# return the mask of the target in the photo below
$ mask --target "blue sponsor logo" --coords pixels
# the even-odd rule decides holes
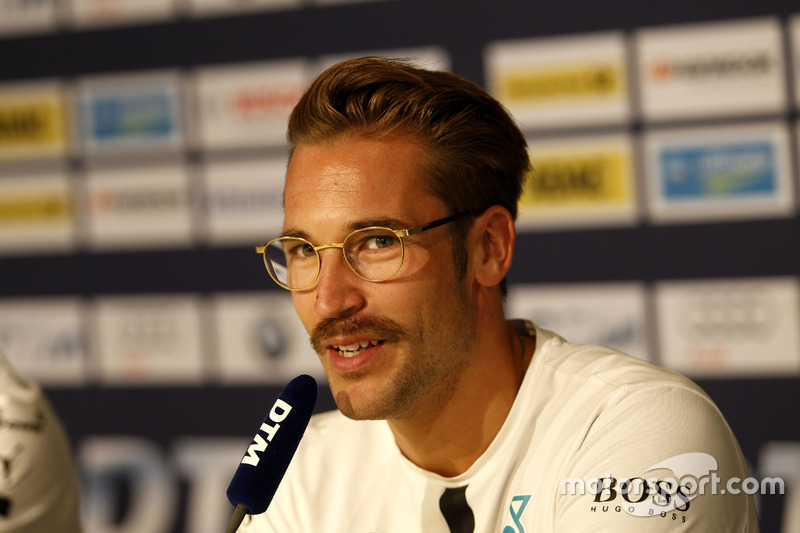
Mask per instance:
[[[777,192],[778,172],[776,151],[774,145],[767,141],[758,141],[712,145],[700,145],[692,147],[676,147],[664,149],[659,157],[662,179],[662,194],[669,199],[699,199],[711,197],[735,197],[771,194]]]
[[[521,521],[522,516],[531,498],[531,495],[517,495],[519,496],[514,496],[510,505],[509,510],[514,526],[505,526],[502,533],[525,533],[526,531]],[[515,510],[515,504],[517,505]]]
[[[122,93],[95,97],[88,105],[91,119],[89,132],[96,141],[105,142],[147,140],[169,138],[178,134],[179,127],[177,117],[176,100],[167,92],[145,91],[134,93]]]

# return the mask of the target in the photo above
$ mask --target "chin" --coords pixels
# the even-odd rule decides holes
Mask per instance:
[[[398,402],[387,399],[384,387],[379,387],[374,390],[365,390],[365,387],[358,385],[354,387],[345,385],[344,387],[331,386],[334,399],[339,410],[347,417],[354,420],[382,420],[395,417],[397,413]]]

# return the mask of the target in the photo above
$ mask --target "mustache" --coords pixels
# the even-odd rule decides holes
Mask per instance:
[[[328,346],[323,342],[327,339],[338,336],[364,335],[392,342],[398,341],[408,336],[406,329],[396,322],[390,319],[382,317],[354,316],[345,318],[332,318],[324,319],[315,325],[310,334],[310,341],[315,350],[321,354]]]

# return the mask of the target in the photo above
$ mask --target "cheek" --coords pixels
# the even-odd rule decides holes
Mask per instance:
[[[306,329],[309,333],[316,323],[314,307],[315,303],[315,292],[311,291],[308,292],[302,291],[300,292],[293,292],[291,295],[293,303],[296,313]]]
[[[390,284],[399,284],[405,287],[401,292],[428,291],[435,287],[443,274],[443,266],[440,262],[435,251],[421,246],[406,246],[403,263],[400,270],[394,279],[389,281]]]

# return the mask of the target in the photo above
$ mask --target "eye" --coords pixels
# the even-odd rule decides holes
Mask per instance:
[[[287,247],[285,252],[288,257],[302,258],[313,257],[315,253],[314,249],[312,245],[308,243],[300,241],[301,242],[296,242]]]
[[[312,245],[307,243],[297,246],[297,254],[303,257],[310,257],[315,255],[315,251]]]
[[[385,235],[377,235],[369,237],[365,241],[365,248],[370,249],[385,249],[391,247],[397,243],[398,239],[395,235],[387,234]]]

